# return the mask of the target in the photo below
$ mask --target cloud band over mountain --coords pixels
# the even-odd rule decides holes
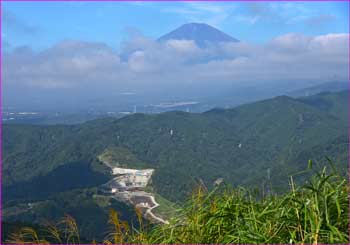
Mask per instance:
[[[4,55],[4,86],[23,88],[60,88],[86,90],[96,88],[109,90],[130,88],[137,89],[159,86],[163,88],[189,85],[194,86],[217,86],[229,84],[239,85],[253,83],[295,81],[295,82],[312,81],[347,80],[348,72],[348,34],[331,34],[315,36],[307,36],[300,34],[292,33],[277,37],[267,43],[259,45],[243,42],[233,42],[213,43],[205,47],[198,47],[193,40],[169,40],[165,42],[158,42],[140,35],[135,35],[122,43],[119,52],[102,43],[95,43],[80,41],[63,41],[48,49],[39,52],[35,52],[27,47],[18,48]]]

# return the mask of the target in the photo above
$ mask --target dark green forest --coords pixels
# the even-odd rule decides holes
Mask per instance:
[[[78,219],[84,234],[92,234],[97,226],[102,227],[102,221],[108,217],[108,206],[123,211],[127,220],[135,219],[135,214],[123,204],[115,203],[104,205],[93,197],[96,193],[96,187],[106,182],[110,177],[109,171],[97,158],[108,149],[114,151],[126,167],[147,167],[156,169],[151,183],[153,191],[172,202],[180,203],[187,199],[199,183],[204,184],[208,190],[214,189],[213,182],[222,177],[226,185],[237,187],[241,186],[255,188],[265,192],[267,187],[271,193],[281,194],[289,189],[288,177],[305,169],[305,164],[312,158],[315,167],[320,169],[330,160],[334,162],[336,168],[345,175],[346,170],[348,143],[347,129],[348,125],[348,91],[324,93],[298,99],[282,96],[229,109],[215,109],[202,113],[188,113],[177,111],[151,115],[135,114],[120,119],[106,118],[75,125],[3,125],[3,204],[5,221],[41,222],[44,217],[55,219],[67,212]],[[303,183],[308,176],[296,177],[296,182]],[[26,206],[29,202],[36,204],[29,210]],[[125,160],[124,155],[129,155],[130,162]],[[100,221],[89,223],[94,217]]]

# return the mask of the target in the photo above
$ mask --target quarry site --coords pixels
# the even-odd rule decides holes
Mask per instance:
[[[111,172],[114,178],[105,184],[100,187],[100,191],[105,195],[111,196],[113,198],[133,206],[141,211],[143,217],[155,223],[161,223],[166,224],[169,222],[159,217],[151,211],[159,206],[155,199],[154,194],[144,191],[145,188],[149,183],[151,179],[154,169],[132,169],[126,168],[114,167],[109,163],[100,158],[103,163],[110,168],[111,168]]]

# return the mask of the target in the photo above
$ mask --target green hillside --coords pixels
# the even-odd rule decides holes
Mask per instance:
[[[221,185],[209,192],[203,187],[198,187],[189,200],[176,210],[168,224],[150,226],[139,219],[137,228],[131,223],[126,222],[118,212],[111,210],[108,221],[109,225],[105,232],[101,231],[100,239],[88,240],[84,239],[80,230],[80,221],[69,216],[65,216],[57,222],[40,227],[16,222],[3,224],[6,228],[3,235],[5,242],[15,244],[80,244],[84,243],[113,244],[282,244],[349,244],[349,222],[348,217],[349,203],[347,179],[332,168],[325,167],[319,171],[313,172],[311,161],[303,173],[310,176],[304,185],[300,186],[293,181],[296,176],[290,176],[290,189],[281,195],[263,195],[259,192],[243,188],[234,188]],[[95,219],[101,218],[98,213]],[[95,232],[101,228],[97,227]]]
[[[110,177],[108,168],[98,158],[102,156],[119,163],[125,167],[147,167],[156,169],[152,181],[152,188],[156,193],[173,202],[179,202],[185,199],[199,183],[204,183],[208,189],[213,188],[213,182],[219,178],[223,178],[224,182],[230,185],[257,186],[262,189],[271,183],[273,192],[282,192],[288,188],[287,176],[305,168],[305,163],[312,158],[321,166],[327,162],[325,155],[340,164],[337,166],[345,172],[347,152],[347,92],[335,92],[316,95],[299,99],[284,96],[245,105],[230,109],[216,109],[200,114],[180,112],[170,112],[154,115],[134,114],[117,120],[110,118],[96,120],[78,125],[35,126],[29,125],[3,125],[3,181],[5,207],[11,207],[13,201],[19,202],[53,200],[57,204],[57,195],[76,189],[87,190],[105,183]],[[272,178],[267,181],[267,171]],[[63,208],[60,203],[57,208]]]

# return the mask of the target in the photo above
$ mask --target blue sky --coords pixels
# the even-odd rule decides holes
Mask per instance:
[[[131,31],[137,31],[150,38],[156,38],[174,29],[182,24],[190,22],[204,22],[212,25],[238,39],[252,43],[263,43],[277,36],[289,33],[300,33],[313,36],[331,33],[348,33],[348,2],[318,2],[300,3],[296,2],[278,3],[255,3],[223,2],[219,3],[209,2],[190,3],[186,2],[132,2],[126,3],[114,2],[6,2],[3,5],[3,30],[2,37],[6,47],[29,46],[35,50],[43,50],[65,39],[103,42],[114,48],[118,49],[120,42],[127,37],[127,33]]]
[[[84,105],[86,101],[97,100],[110,96],[112,98],[126,92],[145,94],[152,100],[154,93],[183,96],[184,92],[188,95],[195,96],[198,92],[201,97],[204,90],[211,96],[216,91],[223,91],[244,86],[264,88],[268,82],[274,88],[301,88],[332,81],[347,81],[349,63],[348,6],[347,2],[268,2],[262,3],[220,2],[60,2],[4,2],[2,10],[2,21],[3,73],[4,98],[7,104],[22,102],[26,105],[38,100],[42,104],[55,104],[59,101],[74,97]],[[206,47],[200,47],[192,40],[170,40],[158,43],[155,39],[188,22],[207,23],[240,40],[236,43],[212,43]]]

